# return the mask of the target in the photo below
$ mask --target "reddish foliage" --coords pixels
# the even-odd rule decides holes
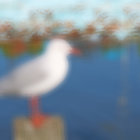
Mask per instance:
[[[85,33],[88,34],[93,34],[95,31],[96,30],[94,26],[92,25],[88,25],[85,30]]]
[[[80,36],[81,35],[79,30],[73,29],[70,33],[69,32],[67,36],[70,38],[79,38]]]
[[[119,25],[116,23],[110,23],[112,24],[108,24],[108,25],[104,27],[105,30],[109,32],[113,32],[119,29]]]
[[[12,46],[10,47],[12,47],[11,50],[12,55],[17,56],[15,55],[20,55],[20,54],[25,52],[26,50],[26,46],[24,42],[25,41],[23,41],[19,39],[16,39],[11,41]],[[10,49],[10,48],[9,47],[9,49]]]

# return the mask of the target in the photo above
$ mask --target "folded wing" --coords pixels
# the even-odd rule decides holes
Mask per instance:
[[[0,94],[7,94],[5,93],[12,94],[17,94],[20,90],[33,85],[40,82],[41,81],[42,81],[50,74],[47,71],[47,66],[43,64],[43,59],[39,58],[29,62],[17,68],[12,72],[8,75],[2,79],[0,81]]]

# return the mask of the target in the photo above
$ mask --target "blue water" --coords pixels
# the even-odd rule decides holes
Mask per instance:
[[[41,109],[46,113],[53,115],[58,115],[62,116],[65,122],[66,130],[67,140],[133,140],[140,140],[140,134],[139,132],[140,128],[140,85],[139,87],[140,79],[140,57],[138,52],[138,48],[136,44],[130,44],[129,47],[124,46],[124,48],[118,49],[112,49],[104,51],[101,48],[95,51],[86,56],[80,57],[76,57],[72,56],[69,58],[71,66],[68,76],[64,83],[53,91],[49,95],[45,95],[41,97]],[[24,98],[8,97],[2,97],[0,100],[0,140],[13,140],[13,133],[12,125],[13,121],[16,117],[23,116],[28,116],[30,112],[28,105],[28,100]],[[0,77],[6,74],[12,69],[18,65],[35,57],[27,54],[21,56],[15,59],[10,63],[10,60],[0,51]]]

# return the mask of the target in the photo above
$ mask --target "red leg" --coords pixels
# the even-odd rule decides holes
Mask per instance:
[[[32,110],[31,115],[31,120],[34,126],[36,127],[40,127],[44,122],[47,118],[48,117],[44,115],[40,112],[39,107],[39,98],[37,97],[32,97],[30,102],[31,108],[31,112]]]

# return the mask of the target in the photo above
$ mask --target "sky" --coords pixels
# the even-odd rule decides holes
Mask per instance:
[[[48,0],[0,0],[0,19],[5,20],[15,20],[13,21],[25,20],[28,16],[30,12],[35,10],[38,9],[48,9],[54,10],[57,15],[57,17],[66,19],[72,18],[77,19],[77,16],[81,15],[80,16],[81,20],[89,20],[92,18],[93,14],[93,8],[97,8],[109,13],[114,16],[118,18],[123,18],[122,15],[122,8],[127,5],[136,5],[138,8],[137,4],[138,2],[140,7],[140,0],[50,0],[52,1]],[[80,12],[78,15],[74,15],[73,10],[67,10],[71,7],[73,7],[76,5],[83,5],[85,6],[85,10]]]
[[[89,23],[95,16],[95,11],[94,13],[93,9],[99,9],[109,14],[111,18],[116,18],[122,21],[126,18],[123,13],[123,8],[126,6],[130,6],[138,13],[140,13],[140,0],[0,0],[0,21],[4,21],[6,20],[14,22],[22,21],[26,21],[28,18],[30,13],[37,10],[49,9],[54,11],[56,19],[60,20],[71,20],[75,22],[77,26],[82,26],[87,23]],[[77,5],[84,6],[84,10],[82,10],[79,12],[78,12],[73,8]]]

